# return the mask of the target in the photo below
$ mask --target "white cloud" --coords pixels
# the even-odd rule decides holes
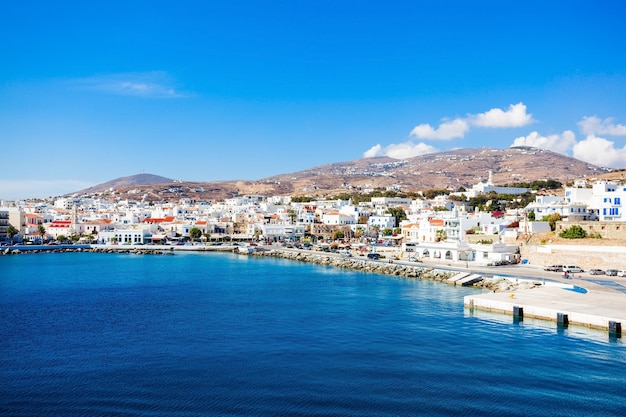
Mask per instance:
[[[573,157],[580,160],[596,165],[615,168],[621,168],[626,167],[626,146],[622,148],[615,148],[615,143],[604,138],[599,137],[591,135],[575,144],[573,148]]]
[[[556,152],[565,154],[576,144],[575,133],[569,130],[565,130],[562,134],[557,134],[545,136],[541,136],[537,131],[532,132],[526,136],[516,138],[511,146],[527,146],[550,150]]]
[[[42,198],[59,196],[79,191],[90,187],[96,184],[78,180],[0,180],[0,199],[12,201],[12,200],[34,198]]]
[[[514,105],[510,105],[508,110],[504,111],[498,108],[494,108],[484,113],[480,113],[475,115],[471,115],[467,118],[469,123],[475,126],[496,128],[519,127],[527,125],[533,121],[532,115],[526,113],[526,105],[520,102],[520,103]]]
[[[618,124],[613,124],[613,118],[607,118],[603,120],[596,116],[585,116],[578,124],[582,132],[587,135],[605,134],[615,136],[626,136],[626,125]]]
[[[422,143],[415,144],[409,141],[401,144],[393,144],[383,147],[379,144],[375,145],[363,154],[364,159],[365,158],[380,156],[386,156],[397,159],[405,159],[438,151],[437,149],[429,145]]]
[[[128,73],[98,75],[69,81],[70,85],[80,89],[100,92],[109,94],[151,98],[175,98],[188,96],[189,94],[176,90],[172,79],[167,73],[159,71],[154,72]]]
[[[458,118],[451,121],[440,124],[439,128],[435,129],[428,124],[421,124],[413,128],[410,134],[420,139],[443,140],[447,140],[455,138],[462,138],[469,129],[468,123],[462,119]]]
[[[437,129],[428,124],[421,124],[414,127],[410,134],[420,139],[439,140],[448,140],[456,138],[463,138],[470,129],[470,126],[493,128],[500,128],[521,127],[533,122],[532,115],[526,113],[526,104],[520,103],[510,105],[507,111],[497,108],[493,108],[486,112],[473,115],[469,114],[466,118],[456,118],[450,121],[443,121]]]
[[[379,144],[377,144],[365,152],[364,151],[363,157],[365,158],[369,158],[379,156],[383,155],[382,154],[382,146]]]

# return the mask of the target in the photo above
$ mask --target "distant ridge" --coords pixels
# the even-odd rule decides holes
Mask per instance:
[[[170,183],[174,181],[168,178],[152,174],[143,173],[130,176],[117,178],[88,188],[77,192],[79,194],[99,193],[111,189],[117,189],[142,185],[148,185]]]
[[[179,201],[182,197],[198,201],[218,201],[242,195],[303,195],[319,197],[350,193],[369,192],[373,190],[394,190],[404,192],[415,192],[420,190],[464,187],[469,188],[479,182],[484,182],[492,171],[494,184],[500,185],[549,179],[565,183],[584,178],[597,178],[612,170],[581,161],[563,154],[531,147],[510,147],[505,149],[483,148],[468,148],[428,154],[406,159],[395,159],[388,157],[362,158],[350,161],[333,163],[306,169],[302,171],[274,176],[252,181],[239,180],[212,182],[183,182],[148,174],[144,174],[118,179],[83,190],[78,194],[99,194],[100,199],[123,198],[148,201]]]

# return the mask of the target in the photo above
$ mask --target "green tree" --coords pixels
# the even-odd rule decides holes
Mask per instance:
[[[535,213],[534,211],[530,211],[527,215],[528,222],[529,221],[535,221]]]
[[[393,234],[393,230],[390,228],[384,228],[382,232],[383,236],[391,236]]]
[[[450,191],[446,189],[430,189],[422,192],[423,196],[427,199],[434,199],[436,196],[441,195],[449,195]]]
[[[559,235],[560,237],[570,239],[581,239],[586,237],[587,235],[586,231],[580,226],[578,225],[574,225],[569,228],[563,230]]]
[[[7,236],[12,240],[14,236],[18,234],[19,232],[14,226],[10,225],[9,224],[7,231]]]
[[[344,232],[340,230],[336,230],[333,234],[333,238],[336,240],[343,239],[345,235],[344,236]]]
[[[447,240],[447,234],[445,230],[443,229],[437,229],[435,233],[435,238],[436,242],[444,241]]]
[[[198,239],[202,236],[202,232],[199,228],[195,227],[194,227],[190,229],[189,234],[190,237],[192,241],[194,241]]]
[[[394,227],[395,227],[399,226],[400,222],[407,219],[407,217],[406,213],[402,207],[391,207],[386,210],[386,213],[391,214],[395,219]]]
[[[290,220],[291,224],[295,224],[297,219],[297,214],[295,210],[291,209],[290,208],[287,212],[288,217]]]
[[[43,225],[39,225],[37,229],[37,233],[40,237],[42,242],[43,242],[44,237],[46,233],[46,230],[44,226]]]
[[[547,215],[543,217],[542,217],[541,221],[545,221],[549,222],[551,230],[554,231],[556,228],[556,222],[562,220],[562,216],[558,213],[552,213],[554,214]]]

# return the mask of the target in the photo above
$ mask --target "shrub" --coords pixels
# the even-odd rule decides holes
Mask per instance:
[[[574,225],[569,228],[563,230],[559,235],[560,237],[570,239],[578,239],[585,238],[587,235],[586,231],[580,226],[578,225]]]

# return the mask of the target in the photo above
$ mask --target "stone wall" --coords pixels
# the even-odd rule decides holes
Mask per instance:
[[[596,221],[576,222],[565,222],[561,221],[556,223],[555,233],[558,234],[574,225],[579,225],[586,231],[588,235],[594,234],[598,234],[605,239],[626,239],[626,222],[600,222]]]
[[[532,265],[544,266],[558,264],[576,265],[586,270],[594,268],[604,269],[626,269],[626,247],[620,246],[591,246],[569,245],[522,245],[520,248],[521,258],[527,260]]]

